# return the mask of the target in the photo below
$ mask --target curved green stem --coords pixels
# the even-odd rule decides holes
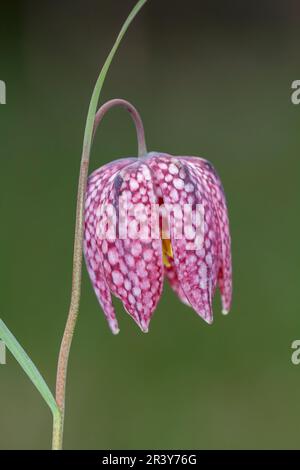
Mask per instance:
[[[97,80],[90,102],[86,123],[83,146],[80,170],[78,190],[75,231],[72,284],[71,299],[67,321],[63,336],[58,360],[56,386],[56,400],[61,414],[60,419],[55,420],[53,428],[53,449],[62,449],[64,421],[66,384],[68,362],[71,344],[77,320],[79,308],[81,288],[81,279],[82,257],[83,233],[84,225],[83,221],[84,213],[84,204],[92,139],[97,106],[101,90],[108,70],[113,58],[124,35],[130,24],[147,0],[140,0],[132,10],[124,24],[105,62]]]
[[[130,114],[134,122],[136,129],[137,138],[138,144],[138,153],[139,157],[145,156],[147,154],[147,150],[146,146],[144,129],[143,125],[142,120],[136,108],[132,104],[125,100],[121,99],[112,99],[101,106],[97,112],[95,118],[93,135],[95,134],[99,124],[106,113],[108,111],[112,108],[118,106],[122,107],[127,110]]]

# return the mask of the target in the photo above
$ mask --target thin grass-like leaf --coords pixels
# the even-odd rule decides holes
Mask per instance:
[[[7,327],[4,322],[0,319],[0,337],[4,342],[6,346],[15,358],[29,378],[35,386],[51,410],[54,416],[60,413],[58,407],[54,398],[48,386],[39,371],[25,351],[11,332]]]

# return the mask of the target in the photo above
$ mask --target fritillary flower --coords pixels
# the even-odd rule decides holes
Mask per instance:
[[[215,290],[218,284],[221,294],[223,313],[228,313],[231,303],[232,284],[230,234],[225,196],[221,182],[215,170],[209,162],[201,158],[189,156],[173,156],[158,152],[150,152],[141,157],[120,159],[105,165],[93,172],[88,180],[85,205],[84,251],[88,271],[97,297],[113,333],[118,333],[119,329],[112,301],[112,294],[121,300],[126,310],[144,332],[148,331],[149,322],[162,294],[165,277],[182,302],[191,307],[208,323],[213,321],[212,303]]]

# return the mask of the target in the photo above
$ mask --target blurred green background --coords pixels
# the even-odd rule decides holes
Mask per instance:
[[[80,314],[69,365],[65,437],[66,449],[130,449],[299,448],[300,368],[291,363],[291,341],[300,338],[299,234],[300,106],[291,105],[291,82],[299,77],[299,3],[295,1],[194,1],[150,0],[129,31],[112,65],[101,101],[120,96],[133,102],[143,115],[149,149],[204,156],[213,162],[225,185],[231,221],[234,276],[234,300],[231,315],[221,316],[219,294],[214,301],[215,323],[209,327],[192,311],[180,303],[167,285],[147,335],[142,334],[117,301],[116,305],[121,331],[118,337],[112,337],[84,269]],[[0,105],[0,136],[1,148],[0,195],[1,221],[0,244],[0,315],[41,370],[53,389],[57,356],[69,304],[77,182],[86,112],[96,76],[122,23],[135,2],[100,0],[54,2],[48,1],[1,1],[0,56],[0,78],[7,84],[7,105]],[[49,449],[51,437],[51,413],[10,354],[6,366],[0,366],[0,449]],[[115,110],[107,115],[98,133],[93,150],[91,170],[115,158],[136,153],[135,131],[124,110]]]

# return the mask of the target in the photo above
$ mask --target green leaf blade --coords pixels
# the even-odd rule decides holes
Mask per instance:
[[[98,103],[100,95],[108,70],[116,52],[128,28],[135,17],[147,1],[148,0],[139,0],[127,18],[123,25],[111,50],[103,66],[96,82],[89,106],[84,135],[83,152],[83,157],[89,156],[90,151],[93,132],[94,121]]]
[[[49,388],[44,379],[30,358],[14,336],[1,319],[0,320],[0,337],[4,342],[6,346],[15,358],[29,378],[35,386],[51,410],[53,415],[57,416],[60,412],[55,400]]]

